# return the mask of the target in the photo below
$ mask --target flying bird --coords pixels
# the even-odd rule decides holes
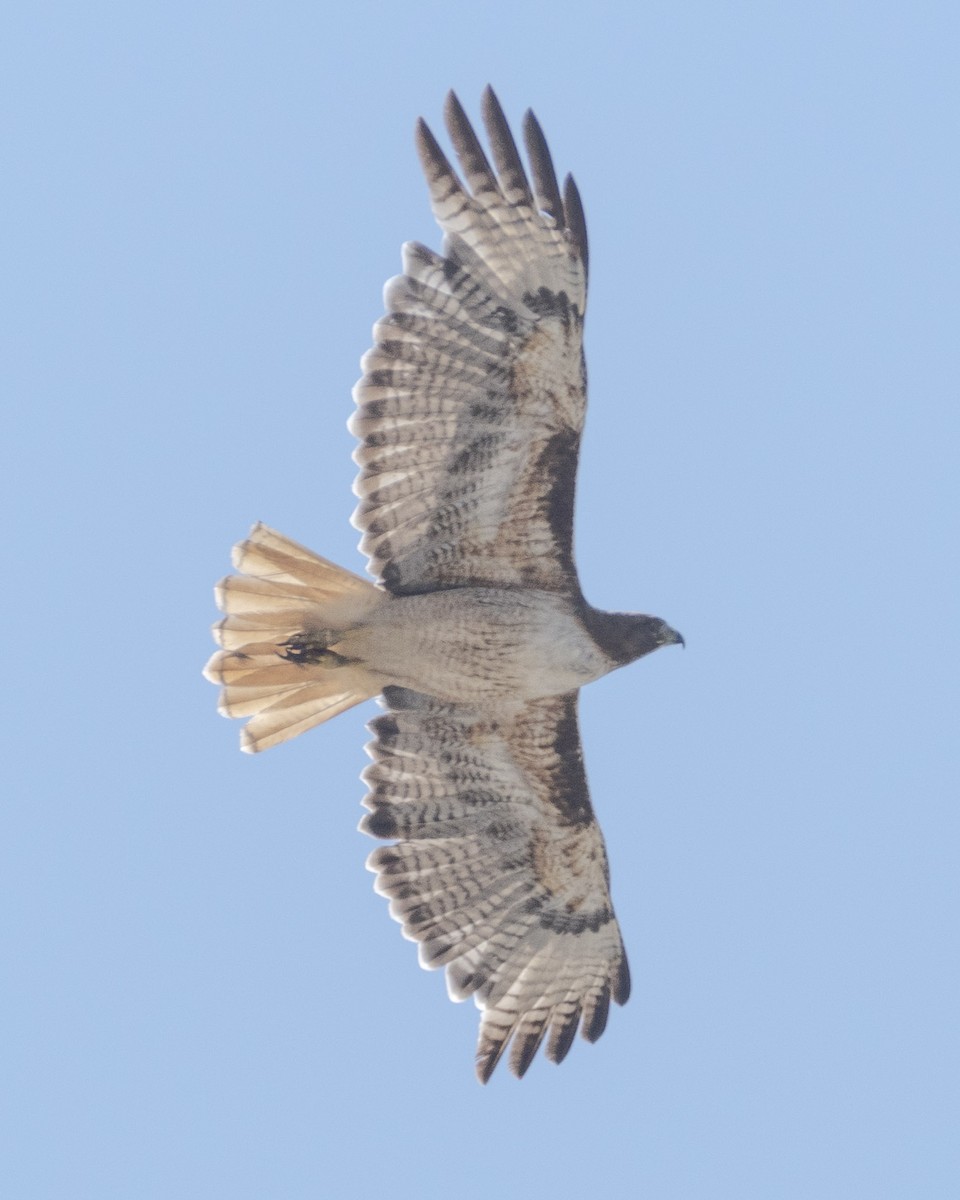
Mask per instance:
[[[426,123],[418,122],[415,141],[444,243],[439,255],[417,242],[403,245],[403,273],[385,284],[385,305],[354,392],[358,506],[353,517],[374,582],[351,573],[259,523],[232,554],[236,572],[218,584],[217,651],[204,672],[222,688],[219,711],[246,719],[241,748],[252,753],[279,744],[370,698],[380,696],[386,712],[372,721],[363,831],[389,842],[369,855],[368,865],[426,968],[444,967],[451,999],[473,996],[482,1013],[475,1069],[485,1083],[506,1051],[514,1074],[523,1076],[542,1042],[552,1062],[564,1059],[578,1029],[592,1043],[603,1033],[611,1000],[623,1005],[631,989],[627,961],[610,897],[607,855],[588,792],[577,715],[580,686],[663,646],[684,640],[658,617],[596,610],[583,597],[573,556],[574,487],[587,397],[582,336],[589,265],[586,228],[578,187],[568,174],[561,192],[541,128],[530,110],[523,122],[529,176],[495,94],[488,87],[481,103],[492,163],[453,92],[446,97],[445,121],[461,172],[456,173]]]

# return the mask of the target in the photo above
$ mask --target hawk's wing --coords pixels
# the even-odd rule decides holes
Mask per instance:
[[[403,248],[404,273],[385,286],[386,315],[374,328],[375,345],[364,357],[351,430],[363,441],[355,456],[361,469],[355,488],[361,500],[354,517],[372,570],[393,593],[406,594],[467,585],[525,585],[566,592],[578,588],[572,557],[573,496],[586,389],[581,339],[588,277],[586,229],[577,188],[569,175],[561,195],[544,137],[532,113],[525,115],[524,133],[533,176],[532,189],[497,99],[488,87],[482,108],[496,170],[492,169],[454,93],[449,94],[444,115],[467,187],[457,177],[426,124],[419,122],[416,142],[429,185],[434,214],[445,233],[442,257],[413,242]]]
[[[393,686],[384,693],[391,712],[370,723],[376,738],[368,748],[374,761],[364,773],[370,789],[361,830],[398,842],[373,852],[367,865],[378,873],[377,890],[391,898],[391,912],[419,947],[423,966],[446,968],[449,993],[454,1000],[473,995],[483,1012],[477,1056],[477,1074],[485,1083],[511,1040],[510,1068],[521,1077],[547,1034],[547,1057],[558,1063],[566,1056],[579,1024],[586,1039],[596,1041],[605,1027],[610,999],[623,1004],[629,995],[629,970],[610,898],[606,852],[588,795],[577,726],[577,692],[530,703],[519,715],[502,721]]]

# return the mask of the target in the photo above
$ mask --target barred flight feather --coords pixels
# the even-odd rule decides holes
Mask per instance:
[[[420,944],[421,963],[428,968],[446,966],[449,994],[456,1000],[473,994],[484,1011],[477,1071],[485,1081],[511,1039],[516,1043],[510,1067],[522,1075],[548,1032],[547,1056],[557,1061],[565,1054],[583,1014],[583,1036],[599,1036],[610,995],[623,1004],[629,992],[625,955],[610,901],[605,849],[589,803],[577,742],[556,735],[576,719],[576,694],[534,702],[508,723],[393,686],[384,693],[391,713],[372,722],[371,764],[363,774],[371,790],[364,803],[370,811],[359,826],[367,833],[400,841],[373,852],[367,862],[406,936]],[[558,809],[555,782],[561,773],[583,790]]]
[[[531,586],[562,592],[577,586],[572,566],[572,489],[585,406],[582,325],[586,296],[586,236],[575,188],[569,183],[565,208],[539,126],[529,113],[525,125],[535,184],[530,187],[499,104],[488,89],[482,109],[500,176],[492,168],[455,95],[449,96],[445,116],[466,184],[457,176],[426,123],[418,123],[417,142],[437,219],[445,233],[443,257],[412,243],[403,248],[404,273],[385,286],[386,315],[374,326],[374,346],[363,359],[351,429],[363,443],[355,457],[361,469],[356,490],[362,501],[354,515],[372,571],[397,595],[462,585]],[[564,506],[553,502],[559,480],[542,463],[562,438]],[[404,464],[408,479],[385,487],[382,479],[393,463]]]

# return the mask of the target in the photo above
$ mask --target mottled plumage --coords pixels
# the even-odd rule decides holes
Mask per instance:
[[[426,967],[445,967],[451,998],[473,996],[483,1012],[476,1070],[484,1082],[506,1050],[514,1073],[523,1075],[544,1038],[549,1059],[562,1061],[578,1028],[592,1042],[603,1032],[611,998],[622,1005],[629,993],[629,971],[610,897],[606,852],[589,798],[577,722],[579,686],[681,637],[657,617],[596,611],[583,599],[573,559],[574,484],[586,399],[582,336],[587,277],[586,228],[577,188],[569,176],[560,190],[541,129],[529,111],[523,127],[531,174],[529,180],[498,101],[487,88],[482,110],[494,162],[492,166],[454,94],[447,97],[446,120],[464,182],[457,176],[425,123],[417,126],[417,145],[444,240],[442,255],[412,243],[403,248],[403,273],[385,286],[386,315],[374,327],[374,346],[363,359],[351,429],[359,437],[356,522],[376,585],[365,581],[259,524],[233,554],[238,574],[219,584],[217,599],[226,616],[214,628],[221,649],[208,663],[207,676],[222,685],[221,712],[249,717],[242,748],[264,750],[378,693],[389,712],[373,721],[364,831],[392,843],[373,852],[368,864]]]

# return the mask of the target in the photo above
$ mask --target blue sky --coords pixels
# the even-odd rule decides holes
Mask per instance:
[[[244,1200],[344,1195],[564,1196],[941,1200],[959,1187],[958,1114],[958,231],[956,5],[870,2],[609,4],[351,4],[331,17],[317,4],[95,3],[28,5],[7,13],[0,55],[4,153],[3,240],[6,555],[6,781],[0,853],[5,1188],[20,1200]],[[588,775],[610,854],[615,901],[631,959],[635,994],[595,1047],[578,1041],[561,1069],[539,1060],[521,1084],[500,1070],[485,1090],[472,1077],[476,1010],[448,1003],[441,977],[421,971],[362,864],[373,843],[358,833],[367,707],[257,759],[244,756],[199,671],[211,649],[212,583],[229,568],[229,547],[259,518],[355,570],[349,393],[403,239],[438,243],[411,142],[418,114],[439,127],[444,93],[454,85],[472,115],[489,80],[514,124],[533,105],[561,170],[574,170],[585,201],[592,248],[587,344],[591,394],[575,530],[583,588],[595,605],[654,611],[683,631],[688,642],[589,686],[581,706]]]

